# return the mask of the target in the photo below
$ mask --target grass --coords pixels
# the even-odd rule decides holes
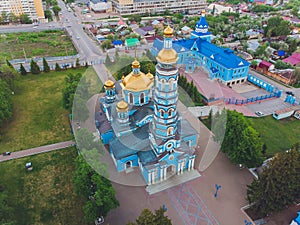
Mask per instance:
[[[266,117],[256,118],[247,118],[247,120],[251,121],[252,126],[259,132],[262,139],[267,147],[267,156],[272,156],[276,153],[289,149],[291,146],[293,144],[300,141],[300,121],[293,117],[277,121],[271,115]]]
[[[38,75],[29,75],[21,77],[15,81],[15,94],[13,97],[14,107],[12,120],[4,125],[0,130],[2,136],[0,142],[1,147],[0,152],[11,151],[16,151],[49,144],[70,140],[71,136],[68,116],[69,112],[62,107],[62,92],[64,80],[67,73],[77,73],[79,72],[83,74],[87,71],[92,74],[96,74],[93,69],[82,68],[80,69],[56,72],[55,71]]]
[[[75,168],[75,163],[76,151],[73,147],[38,155],[4,162],[0,163],[0,183],[8,193],[8,197],[7,201],[9,206],[13,207],[13,219],[17,222],[14,224],[42,224],[46,225],[61,224],[65,224],[80,225],[84,224],[81,220],[83,217],[82,207],[84,203],[82,199],[78,198],[75,194],[72,179]],[[32,172],[25,169],[25,162],[32,162],[33,168]]]
[[[57,30],[49,30],[51,31],[31,32],[14,33],[0,34],[0,64],[6,61],[5,59],[11,60],[12,59],[20,59],[25,58],[24,51],[27,58],[39,57],[62,56],[69,55],[73,55],[78,54],[71,40],[67,35],[65,31]]]

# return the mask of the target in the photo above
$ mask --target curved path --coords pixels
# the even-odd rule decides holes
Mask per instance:
[[[62,142],[49,145],[42,146],[25,150],[13,152],[11,152],[11,155],[6,156],[0,155],[0,162],[1,162],[14,159],[19,158],[25,157],[37,154],[48,152],[56,150],[63,149],[67,147],[73,146],[76,143],[73,141],[65,141],[67,142]]]

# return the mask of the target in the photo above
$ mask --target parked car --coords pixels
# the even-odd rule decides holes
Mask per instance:
[[[294,96],[294,93],[290,91],[286,91],[287,96],[288,95],[290,95]]]
[[[259,111],[257,111],[254,113],[258,116],[263,116],[265,114]]]
[[[4,152],[3,155],[4,156],[12,155],[11,154],[11,152],[7,151],[8,152]]]

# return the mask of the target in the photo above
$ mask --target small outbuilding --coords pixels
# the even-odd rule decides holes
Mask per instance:
[[[278,120],[290,117],[291,116],[292,116],[295,111],[294,109],[290,108],[286,108],[284,109],[275,111],[274,113],[273,111],[273,117],[277,120]]]

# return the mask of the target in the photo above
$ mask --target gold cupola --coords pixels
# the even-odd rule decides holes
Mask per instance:
[[[115,83],[111,80],[109,79],[104,83],[104,87],[107,89],[108,87],[108,89],[113,88],[115,87]]]
[[[168,24],[167,28],[164,29],[164,36],[167,37],[172,37],[174,32],[174,31]]]
[[[140,63],[135,59],[132,63],[132,68],[140,68]]]
[[[132,72],[123,78],[122,77],[122,81],[121,86],[123,90],[125,89],[127,90],[136,92],[137,91],[142,91],[147,90],[151,88],[153,84],[153,80],[142,72],[140,70],[140,63],[135,59],[132,64]]]
[[[119,103],[118,101],[116,108],[118,112],[124,112],[128,111],[128,103],[123,100],[122,99]]]

